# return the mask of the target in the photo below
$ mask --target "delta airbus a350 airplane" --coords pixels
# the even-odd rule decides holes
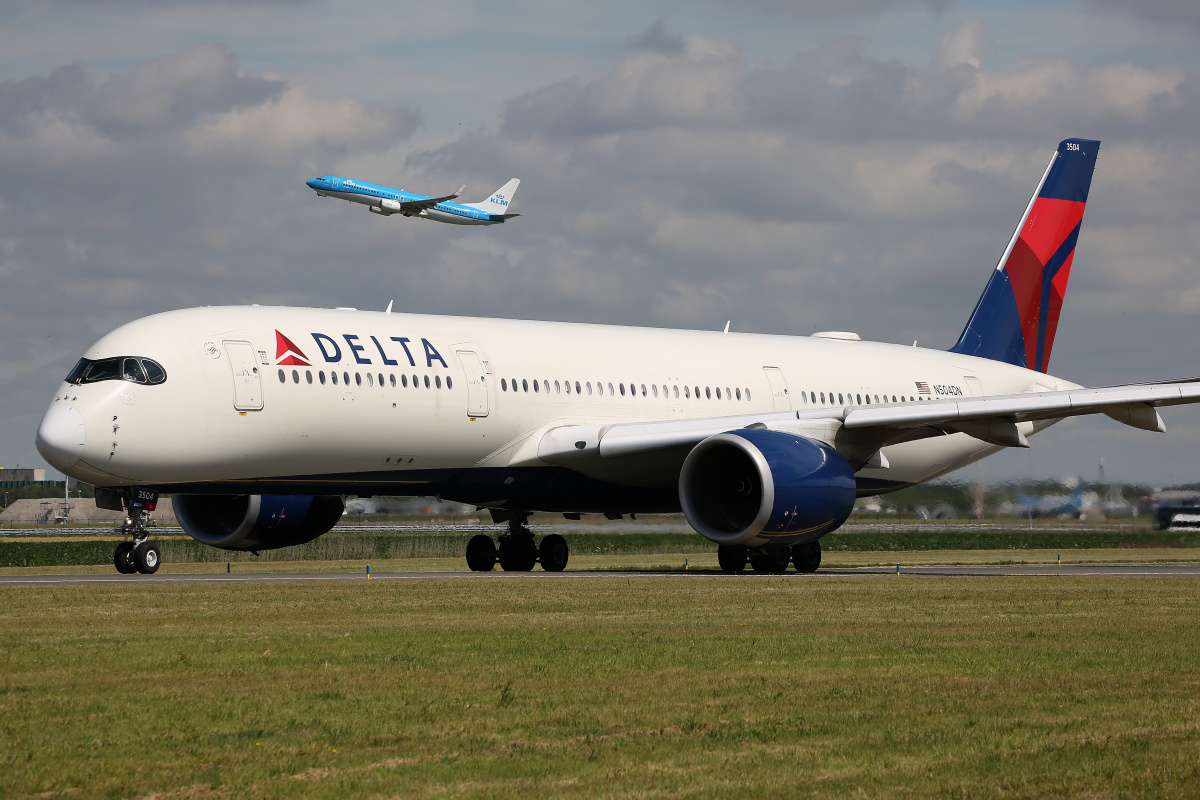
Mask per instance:
[[[483,202],[471,204],[451,203],[466,189],[465,185],[450,195],[442,197],[429,197],[387,187],[335,176],[314,178],[305,183],[321,197],[332,197],[366,205],[372,213],[387,216],[394,214],[460,225],[488,225],[499,224],[521,215],[507,212],[520,180],[513,178]]]
[[[1059,146],[957,343],[947,351],[861,341],[854,333],[836,332],[800,337],[298,308],[246,307],[198,308],[158,314],[122,326],[92,345],[58,389],[37,431],[37,448],[51,465],[97,487],[97,502],[136,513],[161,492],[170,492],[181,526],[195,539],[218,548],[258,551],[306,542],[330,530],[343,512],[343,495],[429,495],[484,507],[509,528],[497,543],[484,534],[471,539],[465,555],[470,569],[562,570],[569,556],[562,536],[547,535],[537,544],[525,523],[531,511],[620,514],[682,511],[696,532],[718,544],[724,570],[815,571],[820,564],[820,538],[844,523],[857,497],[884,493],[933,479],[1008,447],[1029,447],[1028,437],[1067,416],[1098,413],[1146,431],[1165,430],[1156,407],[1200,401],[1200,381],[1085,388],[1046,373],[1099,144],[1070,138]],[[117,547],[115,565],[124,572],[157,570],[158,549],[135,524],[134,539]]]

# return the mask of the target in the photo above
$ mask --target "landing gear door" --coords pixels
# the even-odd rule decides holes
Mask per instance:
[[[781,369],[776,367],[764,367],[763,369],[770,386],[774,411],[782,411],[791,410],[792,406],[785,377]]]
[[[240,411],[261,410],[264,404],[261,378],[254,348],[249,342],[239,341],[225,341],[223,345],[228,357],[232,372],[234,391],[234,408]]]
[[[487,377],[487,371],[478,354],[471,351],[457,351],[457,355],[464,371],[468,395],[467,402],[467,415],[472,418],[488,416],[489,411],[489,403]]]

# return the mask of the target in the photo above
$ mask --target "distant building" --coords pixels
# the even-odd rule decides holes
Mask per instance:
[[[8,468],[0,467],[0,481],[7,482],[42,482],[46,481],[46,473],[45,469]]]

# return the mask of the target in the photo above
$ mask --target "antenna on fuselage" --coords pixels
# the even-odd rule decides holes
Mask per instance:
[[[389,301],[389,303],[384,313],[390,315],[393,305],[394,301]]]
[[[724,328],[723,333],[727,334],[729,332],[730,326],[730,321],[727,321],[727,322]]]

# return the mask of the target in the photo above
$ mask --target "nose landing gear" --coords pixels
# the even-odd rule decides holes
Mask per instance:
[[[133,542],[120,542],[114,552],[114,565],[118,572],[124,574],[140,573],[145,574],[155,574],[161,565],[161,553],[158,545],[149,540],[144,524],[146,512],[138,510],[132,512],[118,529],[121,533],[133,535]]]
[[[536,563],[541,563],[543,570],[550,572],[559,572],[565,569],[569,556],[569,549],[566,541],[560,534],[550,534],[542,538],[540,544],[536,544],[527,523],[529,514],[525,512],[515,512],[508,520],[508,530],[498,538],[498,544],[485,534],[477,534],[467,543],[466,558],[468,566],[472,571],[491,571],[497,562],[506,571],[530,572]]]

